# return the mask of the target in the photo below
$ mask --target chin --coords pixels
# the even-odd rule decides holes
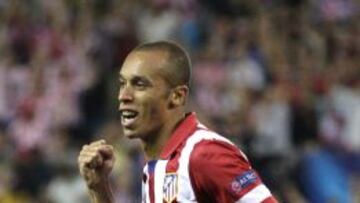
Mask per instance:
[[[125,129],[123,131],[124,136],[130,139],[134,139],[139,138],[139,137],[138,133],[134,132],[133,130]]]

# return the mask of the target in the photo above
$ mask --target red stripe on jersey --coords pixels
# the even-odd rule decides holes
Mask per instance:
[[[170,158],[166,167],[166,173],[174,173],[178,170],[179,164],[180,153],[177,153],[172,156],[174,157],[171,157],[171,160]]]

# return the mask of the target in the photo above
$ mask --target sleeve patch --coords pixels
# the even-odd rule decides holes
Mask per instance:
[[[256,172],[253,170],[249,170],[238,176],[231,182],[231,188],[232,192],[237,193],[244,189],[253,183],[255,183],[256,182],[258,178]]]

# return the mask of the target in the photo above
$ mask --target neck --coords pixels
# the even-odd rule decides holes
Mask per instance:
[[[147,160],[151,160],[158,159],[163,148],[166,143],[169,139],[176,128],[180,122],[184,119],[185,115],[183,112],[177,112],[175,113],[171,113],[170,117],[167,121],[161,128],[159,131],[154,133],[155,134],[150,137],[153,139],[146,140],[142,140],[142,142],[145,154]]]

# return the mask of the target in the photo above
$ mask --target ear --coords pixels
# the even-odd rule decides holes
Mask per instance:
[[[172,91],[169,100],[170,98],[170,106],[173,107],[184,106],[186,104],[187,96],[189,92],[189,88],[185,85],[183,85],[175,87]]]

